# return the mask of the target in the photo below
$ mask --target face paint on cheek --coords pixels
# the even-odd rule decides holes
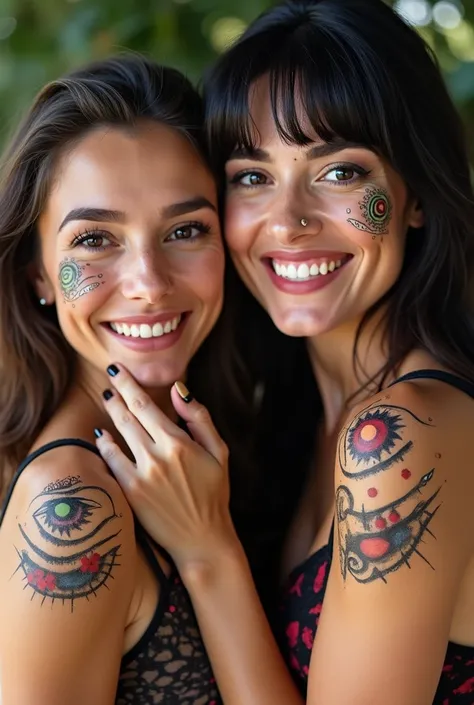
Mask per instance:
[[[363,198],[359,203],[361,215],[361,220],[349,217],[346,221],[359,230],[373,234],[374,236],[388,234],[388,226],[391,219],[392,211],[392,205],[388,194],[383,188],[372,186],[367,187]]]
[[[65,303],[72,302],[99,287],[102,282],[98,281],[103,277],[103,273],[88,275],[87,268],[90,264],[81,265],[74,258],[67,258],[60,262],[58,279]]]

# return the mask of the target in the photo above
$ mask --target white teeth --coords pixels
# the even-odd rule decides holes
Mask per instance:
[[[336,261],[322,262],[319,266],[314,262],[310,267],[308,263],[295,264],[291,263],[286,265],[280,263],[272,260],[272,265],[274,270],[277,275],[293,281],[297,280],[304,281],[322,274],[324,276],[334,271],[341,266],[342,260],[340,259]]]
[[[181,315],[163,323],[156,322],[152,327],[148,324],[136,324],[128,325],[124,323],[111,322],[110,326],[116,333],[130,337],[148,339],[154,337],[158,337],[176,330],[181,320]]]
[[[291,279],[297,279],[298,277],[296,266],[292,264],[290,264],[287,268],[286,276]]]
[[[140,327],[140,337],[143,338],[151,338],[152,336],[152,329],[150,325],[146,324],[141,324]]]
[[[297,272],[297,277],[300,279],[304,279],[308,278],[310,274],[310,270],[307,264],[304,263],[299,265]]]

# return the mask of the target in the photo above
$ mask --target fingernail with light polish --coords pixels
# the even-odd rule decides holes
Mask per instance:
[[[186,403],[190,403],[194,398],[184,383],[178,381],[176,382],[175,383],[175,387],[179,395],[183,400]]]

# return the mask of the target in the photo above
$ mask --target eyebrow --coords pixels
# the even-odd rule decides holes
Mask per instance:
[[[58,230],[58,234],[69,222],[82,220],[100,222],[116,222],[123,223],[126,219],[125,213],[121,211],[88,207],[82,207],[70,211],[63,220]],[[161,212],[162,216],[168,218],[176,217],[188,213],[196,211],[203,208],[208,208],[217,213],[216,207],[205,197],[197,197],[181,202],[172,204],[163,208]]]
[[[330,143],[325,143],[314,145],[307,150],[305,154],[307,160],[310,161],[332,155],[342,150],[351,148],[368,149],[367,145],[354,142],[349,142],[342,140],[337,140]],[[272,162],[269,152],[260,148],[251,148],[239,147],[234,150],[229,157],[228,161],[232,160],[245,159],[268,163]]]
[[[122,211],[86,207],[71,210],[62,221],[60,227],[59,225],[58,234],[69,222],[81,220],[104,222],[123,222],[125,219],[125,215]]]

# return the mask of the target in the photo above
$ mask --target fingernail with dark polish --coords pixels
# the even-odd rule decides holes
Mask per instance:
[[[94,433],[96,437],[96,438],[100,438],[103,434],[102,430],[98,428],[94,428]]]
[[[115,377],[119,372],[119,370],[117,366],[113,364],[111,364],[111,365],[107,367],[107,372],[110,376]]]
[[[113,392],[109,389],[107,389],[103,391],[103,398],[107,401],[113,397]]]
[[[194,398],[184,383],[183,383],[179,381],[175,382],[175,387],[178,393],[185,403],[190,403]]]

